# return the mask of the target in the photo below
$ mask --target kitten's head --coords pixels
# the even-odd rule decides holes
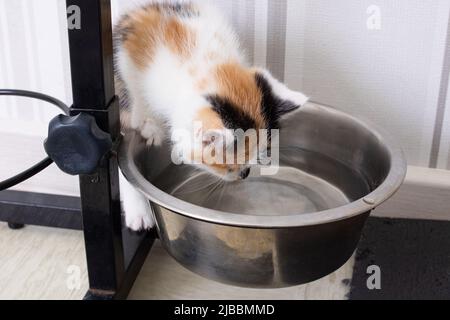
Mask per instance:
[[[266,129],[269,134],[271,129],[279,129],[279,121],[281,117],[295,111],[307,101],[307,97],[298,92],[294,92],[278,81],[266,70],[253,68],[251,69],[245,68],[238,64],[231,63],[220,65],[217,69],[212,80],[214,94],[205,94],[207,104],[197,112],[194,122],[201,124],[201,131],[196,127],[194,134],[203,142],[193,146],[189,154],[190,160],[194,159],[198,166],[223,179],[230,181],[244,179],[248,176],[250,169],[250,164],[256,163],[260,153],[266,150],[269,139],[261,136],[264,132],[259,129]]]

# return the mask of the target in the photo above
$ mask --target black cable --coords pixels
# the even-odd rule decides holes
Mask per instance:
[[[0,191],[2,191],[14,186],[28,179],[37,174],[46,168],[54,162],[48,157],[26,170],[8,179],[1,182],[0,183]]]
[[[40,100],[47,102],[56,106],[64,112],[64,114],[68,115],[70,111],[69,107],[66,104],[59,100],[53,97],[40,93],[30,91],[11,89],[0,89],[0,97],[1,95],[10,96],[19,96],[37,99]]]
[[[36,164],[22,172],[6,180],[0,182],[0,191],[5,190],[22,182],[28,179],[42,171],[54,162],[48,157],[47,157]],[[64,114],[68,115],[70,110],[68,106],[61,101],[53,97],[40,93],[30,91],[10,89],[0,89],[0,96],[18,96],[31,98],[41,100],[49,103],[54,105],[64,112]]]

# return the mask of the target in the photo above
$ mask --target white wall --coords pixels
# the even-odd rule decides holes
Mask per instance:
[[[210,0],[219,6],[239,31],[243,43],[255,64],[266,65],[280,78],[296,89],[303,91],[317,101],[334,106],[380,125],[393,134],[405,150],[410,164],[427,167],[437,162],[437,167],[450,169],[450,103],[448,75],[450,68],[450,43],[448,39],[450,0],[340,0]],[[0,0],[0,88],[6,87],[36,90],[55,96],[69,104],[71,100],[67,39],[65,28],[65,2],[61,0]],[[46,122],[57,112],[51,107],[22,99],[0,98],[0,132],[7,132],[9,137],[19,134],[42,139],[46,134]],[[130,7],[147,1],[113,0],[113,13],[115,17]],[[380,29],[372,30],[366,25],[374,12],[374,4],[380,11]],[[4,148],[0,137],[0,158],[13,160],[12,151]]]
[[[377,1],[381,15],[381,30],[369,30],[366,25],[368,17],[366,10],[375,1],[341,1],[321,0],[319,1],[305,1],[304,9],[306,14],[302,29],[293,32],[286,43],[293,43],[296,37],[303,37],[302,57],[303,64],[298,68],[290,68],[289,60],[286,65],[287,81],[292,83],[294,87],[304,90],[316,100],[338,107],[348,112],[370,120],[382,126],[395,135],[397,140],[401,143],[411,164],[428,166],[429,162],[441,81],[441,75],[450,8],[449,1],[417,0]],[[290,74],[300,72],[304,80],[296,87],[295,75],[291,82]],[[298,4],[298,0],[290,2]]]
[[[69,104],[71,103],[70,74],[65,12],[65,1],[59,0],[0,0],[0,88],[13,88],[37,91],[51,95]],[[0,97],[0,180],[5,179],[37,162],[45,156],[42,143],[47,134],[47,125],[49,120],[59,113],[57,109],[47,104],[23,98],[12,98]],[[42,173],[13,188],[23,190],[32,190],[49,193],[72,194],[78,194],[78,179],[64,174],[53,165]]]

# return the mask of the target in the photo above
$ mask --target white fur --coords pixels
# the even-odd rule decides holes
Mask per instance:
[[[138,131],[146,139],[148,145],[161,145],[166,137],[163,136],[164,129],[193,131],[193,119],[199,109],[208,105],[204,94],[214,94],[216,90],[214,83],[208,83],[207,92],[199,92],[195,85],[199,79],[207,78],[213,68],[222,63],[233,61],[246,65],[246,61],[239,44],[236,34],[218,11],[214,8],[203,2],[197,3],[200,13],[199,17],[180,18],[182,22],[189,26],[196,34],[196,46],[188,61],[184,61],[161,43],[157,49],[150,65],[144,70],[137,67],[128,53],[124,48],[119,48],[117,58],[118,70],[128,90],[130,102],[129,126]],[[129,183],[122,181],[121,189],[127,226],[134,230],[146,229],[151,228],[154,224],[148,202],[142,194],[134,189]],[[265,76],[272,85],[276,94],[300,105],[304,104],[307,99],[304,95],[290,90],[271,76],[269,72],[262,70]],[[184,146],[178,146],[174,144],[173,148],[182,150]],[[190,71],[195,70],[194,76]],[[210,59],[211,53],[214,58]],[[207,166],[202,167],[208,170]]]
[[[192,129],[192,119],[198,110],[208,104],[204,97],[205,92],[199,92],[194,86],[197,80],[207,76],[216,65],[233,60],[244,64],[244,58],[241,52],[236,35],[219,13],[215,9],[203,3],[197,5],[200,9],[200,17],[180,19],[196,33],[196,47],[188,62],[182,62],[179,57],[162,44],[158,48],[151,64],[143,71],[138,69],[133,63],[132,59],[124,49],[119,49],[118,56],[118,68],[129,92],[131,103],[131,128],[141,131],[144,127],[144,123],[150,118],[152,123],[157,123],[156,119],[164,119],[166,125],[172,129]],[[214,53],[216,59],[212,60],[206,57],[208,53]],[[196,73],[195,77],[189,74],[189,69],[194,69]],[[210,92],[214,94],[215,88],[212,82]],[[160,141],[160,138],[146,137],[151,140]],[[154,130],[155,134],[164,130]]]
[[[283,99],[291,102],[297,105],[302,106],[310,99],[300,92],[295,91],[291,90],[285,85],[273,77],[267,70],[263,69],[257,70],[268,80],[271,85],[274,94]]]
[[[150,229],[155,225],[155,221],[151,209],[150,204],[143,194],[131,185],[123,175],[121,172],[119,176],[119,181],[121,193],[122,209],[125,215],[125,222],[127,226],[131,229],[136,231]]]
[[[185,22],[197,34],[197,45],[189,62],[182,63],[177,55],[173,54],[169,49],[162,45],[158,49],[148,70],[140,71],[124,48],[119,48],[118,57],[118,68],[129,93],[131,112],[129,126],[134,129],[140,131],[142,136],[146,139],[148,145],[161,145],[165,137],[163,135],[165,125],[172,130],[176,128],[192,131],[192,119],[198,110],[208,104],[203,95],[194,88],[195,79],[189,74],[190,67],[195,69],[197,78],[206,77],[212,68],[218,64],[232,60],[244,63],[244,59],[240,51],[237,37],[228,24],[214,8],[202,3],[198,5],[202,14],[197,18],[185,18]],[[121,181],[122,201],[126,224],[130,228],[134,230],[148,229],[154,226],[154,220],[151,215],[148,201],[140,192],[135,189],[122,176]],[[211,52],[215,54],[215,60],[207,60],[206,55]],[[211,83],[211,93],[215,89]],[[216,33],[221,37],[214,37]]]

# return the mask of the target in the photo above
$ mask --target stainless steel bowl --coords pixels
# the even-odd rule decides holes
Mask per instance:
[[[138,134],[131,133],[125,137],[121,147],[119,158],[121,170],[129,181],[148,197],[156,218],[159,237],[166,250],[183,266],[205,277],[229,284],[248,287],[283,287],[301,284],[318,279],[336,270],[350,258],[356,247],[365,221],[371,210],[389,198],[401,186],[406,170],[406,163],[402,152],[387,135],[344,113],[318,104],[309,103],[282,123],[283,128],[280,133],[280,170],[275,176],[260,176],[253,167],[249,178],[243,181],[216,185],[214,178],[189,166],[178,166],[171,164],[169,147],[146,148]]]

